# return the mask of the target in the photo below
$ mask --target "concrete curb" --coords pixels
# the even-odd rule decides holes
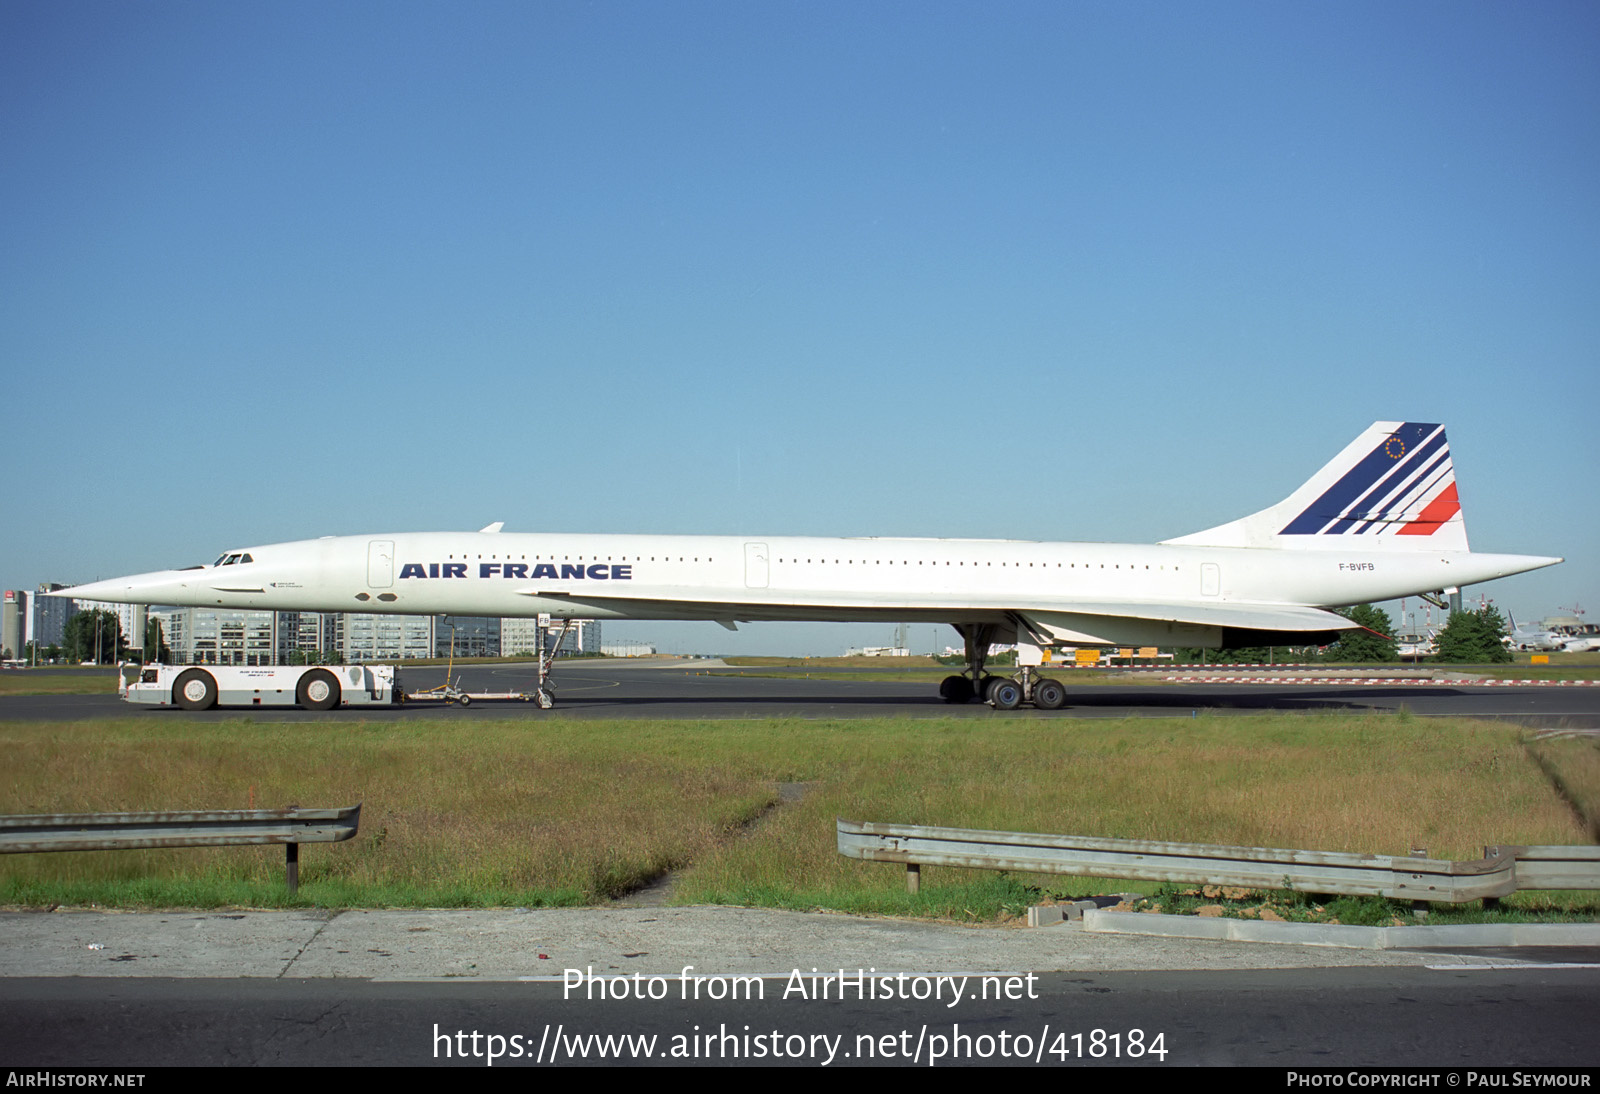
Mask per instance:
[[[1383,927],[1350,926],[1124,912],[1096,909],[1083,912],[1083,928],[1086,932],[1203,940],[1221,940],[1372,949],[1551,947],[1600,947],[1600,924],[1501,924]]]
[[[786,975],[797,969],[929,973],[963,970],[1099,971],[1414,966],[1432,962],[1432,955],[1353,948],[1340,949],[1086,932],[1077,925],[1042,930],[734,907],[456,910],[176,910],[161,912],[98,911],[0,912],[0,986],[9,978],[107,977],[114,978],[449,980],[515,981],[560,979],[568,969],[593,970],[598,975],[679,976],[687,965],[697,974]]]

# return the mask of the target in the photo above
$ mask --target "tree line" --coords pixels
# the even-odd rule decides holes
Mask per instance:
[[[1395,627],[1387,612],[1368,604],[1336,610],[1363,629],[1343,631],[1337,641],[1325,647],[1263,647],[1216,651],[1182,647],[1174,651],[1179,660],[1224,663],[1264,664],[1274,661],[1379,663],[1400,661]],[[1437,652],[1430,660],[1452,663],[1489,664],[1512,662],[1513,656],[1501,640],[1509,631],[1503,615],[1491,604],[1478,609],[1463,609],[1450,613],[1444,627],[1435,636]]]
[[[62,643],[40,646],[37,642],[29,643],[23,657],[36,661],[65,661],[73,664],[89,661],[102,664],[111,663],[128,658],[131,652],[130,642],[123,633],[116,613],[105,609],[91,609],[74,612],[65,625]],[[152,618],[147,625],[142,657],[144,661],[170,660],[170,648],[166,645],[160,621]]]

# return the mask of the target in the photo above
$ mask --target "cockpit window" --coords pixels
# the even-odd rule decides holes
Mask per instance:
[[[247,553],[227,553],[219,557],[213,566],[222,566],[233,565],[243,563],[253,562],[252,557]]]

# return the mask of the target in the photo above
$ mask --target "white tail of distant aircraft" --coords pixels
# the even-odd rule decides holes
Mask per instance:
[[[402,533],[328,538],[227,551],[211,566],[109,579],[53,594],[103,601],[249,609],[654,620],[712,620],[727,626],[761,620],[942,622],[954,625],[966,641],[968,671],[945,680],[940,693],[953,702],[985,695],[998,706],[1060,706],[1065,690],[1031,672],[1039,650],[1056,645],[1227,647],[1324,644],[1356,625],[1328,608],[1447,590],[1551,565],[1560,558],[1470,553],[1443,426],[1382,421],[1371,426],[1285,501],[1240,520],[1153,545],[926,539],[533,534],[502,533],[498,523],[476,533]],[[1014,642],[1024,651],[1019,681],[984,676],[984,654],[991,642]]]

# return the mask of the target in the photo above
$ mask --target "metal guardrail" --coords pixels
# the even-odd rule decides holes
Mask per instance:
[[[219,810],[213,811],[30,815],[0,816],[0,853],[16,853],[273,844],[286,844],[286,880],[291,894],[298,889],[298,848],[301,843],[346,841],[357,834],[361,804],[340,809]]]
[[[1463,862],[1425,858],[1176,843],[853,822],[837,820],[837,851],[851,858],[906,864],[908,890],[918,891],[921,864],[1221,885],[1348,895],[1367,895],[1441,903],[1456,903],[1501,897],[1519,890],[1600,889],[1600,847],[1564,846],[1486,846],[1483,860]]]

